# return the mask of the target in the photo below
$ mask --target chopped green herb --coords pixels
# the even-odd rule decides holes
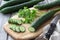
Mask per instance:
[[[20,9],[18,13],[18,17],[20,17],[25,18],[25,22],[23,23],[31,23],[36,17],[36,10],[32,9],[32,10],[26,7],[23,8],[25,9]]]

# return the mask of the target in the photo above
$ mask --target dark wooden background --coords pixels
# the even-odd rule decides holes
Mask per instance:
[[[14,40],[4,31],[3,26],[8,20],[10,17],[14,15],[15,14],[11,14],[3,15],[1,12],[0,15],[0,40]],[[55,1],[56,0],[46,0],[44,1],[39,3],[39,4],[43,4],[48,3]],[[1,5],[1,2],[0,3]],[[4,3],[4,2],[3,1],[3,3]],[[0,0],[0,1],[1,1],[1,0]]]

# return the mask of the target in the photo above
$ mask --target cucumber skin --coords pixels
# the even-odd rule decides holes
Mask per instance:
[[[41,5],[35,5],[34,8],[36,8],[40,10],[48,9],[52,8],[56,6],[60,6],[60,0],[58,0],[47,4]]]
[[[41,25],[46,21],[52,17],[56,12],[60,11],[60,8],[57,8],[57,9],[49,11],[44,15],[40,17],[35,21],[31,24],[31,27],[35,28],[35,32],[37,30],[40,25]]]
[[[29,1],[31,0],[23,0],[17,1],[19,0],[12,0],[14,1],[9,1],[1,6],[0,9],[0,10],[6,7],[7,7],[19,4]]]
[[[3,0],[6,1],[11,1],[9,0]]]
[[[1,13],[6,14],[18,11],[20,9],[26,7],[31,7],[41,1],[44,1],[42,0],[35,0],[31,1],[24,3],[13,6],[4,8],[5,9],[0,10]]]

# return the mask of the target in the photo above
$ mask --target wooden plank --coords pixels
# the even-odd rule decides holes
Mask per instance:
[[[4,31],[3,26],[7,21],[9,19],[10,15],[4,15],[0,13],[0,40],[7,40],[7,33]]]

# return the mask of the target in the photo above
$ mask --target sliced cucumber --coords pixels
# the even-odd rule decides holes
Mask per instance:
[[[18,28],[17,26],[15,31],[17,32],[20,32],[19,26]]]
[[[10,18],[8,21],[9,23],[16,24],[22,24],[22,20],[19,20]]]
[[[20,25],[20,30],[21,32],[25,32],[26,31],[25,27],[21,26]]]
[[[14,25],[10,25],[10,29],[14,31],[16,30],[16,25],[12,24]]]

